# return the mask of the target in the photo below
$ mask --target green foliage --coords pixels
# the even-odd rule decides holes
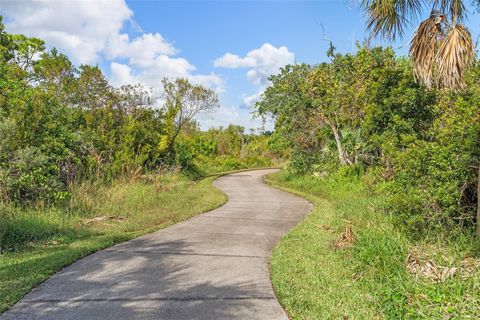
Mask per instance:
[[[287,66],[280,73],[270,78],[271,83],[256,106],[257,112],[264,117],[271,116],[277,121],[271,147],[288,149],[289,167],[296,172],[325,176],[337,170],[346,171],[345,167],[354,167],[359,174],[367,169],[379,168],[377,182],[388,181],[387,188],[390,194],[389,211],[395,214],[397,221],[406,225],[418,235],[434,229],[440,230],[444,227],[472,228],[475,223],[475,207],[479,197],[476,193],[477,177],[480,155],[480,99],[479,91],[480,63],[475,64],[467,75],[467,90],[460,92],[429,89],[418,84],[414,79],[409,61],[395,57],[393,50],[386,48],[373,48],[358,46],[356,54],[338,54],[332,49],[330,53],[331,61],[314,66],[303,65]]]
[[[399,218],[405,220],[418,230],[445,225],[464,227],[473,225],[476,200],[477,169],[480,152],[480,136],[479,107],[480,101],[477,96],[467,93],[463,95],[454,95],[448,94],[439,97],[435,109],[437,116],[429,129],[427,139],[419,139],[409,142],[401,153],[395,154],[394,163],[396,174],[391,184],[392,208]]]
[[[268,150],[268,144],[270,137],[266,135],[258,135],[253,133],[247,134],[242,126],[230,125],[226,127],[212,128],[206,131],[200,131],[197,127],[196,123],[190,123],[184,131],[179,136],[174,150],[177,155],[177,161],[181,166],[184,171],[194,176],[200,176],[205,174],[249,168],[262,167],[266,167],[278,164],[273,153]]]
[[[259,145],[254,134],[246,136],[240,126],[231,126],[225,129],[218,129],[218,134],[201,132],[192,119],[200,113],[218,107],[218,97],[214,91],[191,83],[186,79],[163,80],[163,94],[162,105],[151,91],[139,85],[129,85],[118,88],[112,87],[98,66],[81,65],[77,69],[67,57],[56,50],[45,51],[43,42],[39,39],[6,33],[0,20],[0,202],[11,202],[21,205],[59,205],[67,203],[73,186],[86,180],[98,180],[108,183],[120,177],[136,177],[152,172],[172,171],[179,168],[192,177],[200,177],[205,173],[270,164],[265,144]],[[251,140],[258,147],[247,148]]]
[[[418,263],[420,269],[432,262],[437,275],[449,270],[465,270],[465,261],[474,261],[478,265],[479,245],[478,237],[472,237],[477,203],[478,169],[480,161],[480,65],[477,61],[466,75],[467,85],[465,91],[455,91],[429,89],[415,82],[409,60],[394,57],[392,49],[361,47],[353,54],[336,54],[333,47],[329,51],[330,62],[314,66],[287,66],[270,79],[271,83],[256,106],[258,114],[276,119],[276,129],[270,142],[272,150],[287,149],[284,154],[288,159],[287,171],[268,179],[273,184],[301,194],[316,205],[314,211],[294,230],[284,238],[273,254],[270,266],[273,284],[278,298],[292,319],[342,318],[363,319],[470,319],[479,314],[478,288],[480,283],[478,268],[466,275],[433,281],[417,270],[413,275],[408,264]],[[339,250],[336,245],[349,227],[354,232],[351,246]]]
[[[165,99],[165,109],[166,109],[164,121],[165,125],[165,132],[161,139],[160,145],[160,149],[167,152],[169,157],[172,157],[176,139],[185,125],[192,121],[198,113],[211,110],[219,106],[218,98],[214,91],[210,89],[204,88],[202,86],[190,84],[187,79],[177,79],[173,81],[164,78],[163,84]]]
[[[8,198],[18,202],[31,202],[39,197],[45,201],[52,201],[56,198],[60,199],[64,196],[61,191],[62,190],[58,180],[54,178],[58,172],[58,168],[50,164],[50,159],[36,148],[32,147],[28,147],[24,149],[19,149],[14,152],[9,163],[9,168],[1,170],[1,187],[4,193]]]
[[[52,223],[47,215],[27,215],[21,214],[12,208],[4,207],[0,207],[0,211],[4,211],[0,216],[0,253],[3,254],[10,252],[19,251],[25,247],[28,243],[43,242],[47,241],[56,236],[62,235],[61,227],[56,223]]]

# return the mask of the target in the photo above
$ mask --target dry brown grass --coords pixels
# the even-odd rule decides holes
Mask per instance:
[[[423,252],[421,248],[412,248],[409,252],[405,262],[408,272],[414,276],[416,280],[427,280],[435,282],[444,282],[448,279],[454,276],[458,276],[463,279],[467,279],[480,269],[480,259],[469,257],[465,258],[457,263],[451,263],[450,266],[443,266],[435,262],[433,258],[429,257],[429,253]]]
[[[353,246],[356,238],[352,228],[352,224],[347,224],[346,228],[345,229],[337,238],[334,244],[334,249],[340,249],[349,248]]]

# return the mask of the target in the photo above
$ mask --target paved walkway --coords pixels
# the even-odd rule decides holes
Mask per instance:
[[[259,170],[227,175],[216,180],[214,184],[228,195],[230,201],[222,207],[145,236],[119,244],[81,259],[58,273],[35,289],[1,317],[2,320],[13,319],[112,319],[116,320],[125,319],[209,319],[288,319],[275,297],[269,278],[268,259],[272,249],[281,236],[298,223],[312,208],[307,201],[288,193],[271,188],[262,182],[262,177],[274,170]]]

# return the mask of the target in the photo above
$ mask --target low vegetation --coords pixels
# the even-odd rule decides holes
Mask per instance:
[[[54,49],[46,51],[42,40],[5,32],[0,18],[0,202],[24,206],[35,205],[40,202],[47,206],[61,206],[68,202],[71,196],[71,187],[86,181],[110,183],[116,179],[158,172],[179,170],[195,178],[213,172],[247,167],[268,165],[273,159],[266,147],[268,143],[268,133],[245,132],[244,128],[233,125],[223,128],[213,128],[203,133],[194,119],[199,113],[211,111],[219,106],[217,94],[210,89],[191,83],[186,79],[164,79],[160,88],[149,89],[139,85],[129,85],[118,88],[111,86],[98,66],[82,65],[76,68],[67,57]]]
[[[117,243],[160,229],[177,222],[222,205],[226,200],[226,196],[211,184],[215,176],[197,181],[193,181],[177,173],[168,175],[139,177],[136,181],[117,180],[108,187],[87,183],[77,186],[72,192],[72,201],[68,207],[57,208],[53,207],[43,208],[16,208],[9,206],[0,207],[0,245],[3,251],[0,257],[0,314],[34,287],[62,268],[84,256]]]
[[[303,196],[313,202],[316,207],[305,220],[284,238],[276,248],[270,262],[271,279],[278,298],[292,319],[476,319],[480,313],[480,244],[469,236],[461,234],[447,238],[431,238],[414,241],[406,228],[399,228],[395,218],[385,210],[387,197],[383,190],[372,190],[368,177],[352,177],[349,172],[337,173],[326,178],[282,172],[268,177],[268,183]]]

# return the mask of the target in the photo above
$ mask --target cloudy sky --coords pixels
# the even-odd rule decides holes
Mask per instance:
[[[327,39],[332,40],[340,52],[354,51],[355,42],[365,40],[364,19],[354,0],[322,1],[175,1],[73,0],[49,1],[0,0],[0,14],[4,16],[7,31],[38,37],[44,40],[49,48],[54,47],[65,53],[77,64],[98,64],[114,86],[130,83],[141,83],[150,87],[158,88],[163,77],[187,77],[193,82],[207,86],[217,91],[220,96],[222,107],[215,112],[198,118],[203,128],[234,123],[250,128],[257,128],[261,123],[259,119],[251,119],[252,106],[267,84],[268,76],[277,72],[282,66],[296,62],[317,63],[326,60]],[[480,26],[479,16],[475,15],[468,24],[476,38],[479,34]],[[393,44],[400,54],[406,54],[408,38]]]

